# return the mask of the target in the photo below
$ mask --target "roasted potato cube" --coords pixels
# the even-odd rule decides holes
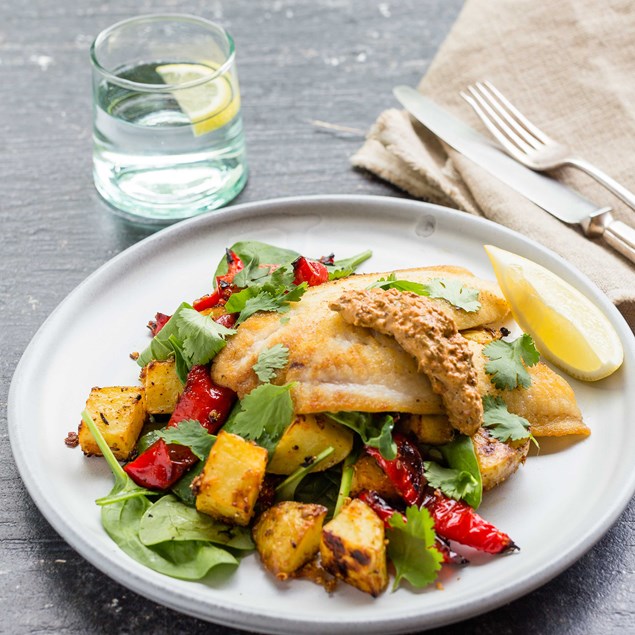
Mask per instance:
[[[127,459],[133,450],[146,418],[144,389],[139,387],[93,387],[86,403],[86,408],[117,459],[123,460]],[[85,424],[81,421],[78,431],[78,437],[81,448],[86,455],[102,455],[94,438]]]
[[[286,580],[297,570],[312,559],[318,553],[323,523],[328,510],[323,505],[284,501],[273,506],[261,515],[253,529],[253,538],[264,566],[280,580]]]
[[[178,377],[176,371],[176,365],[174,359],[163,361],[152,361],[142,369],[140,378],[145,388],[146,406],[148,414],[172,414],[179,397],[183,391],[184,386]]]
[[[202,472],[193,484],[196,501],[196,507],[199,511],[233,524],[247,526],[251,518],[264,479],[268,453],[267,450],[241,437],[221,430],[212,448]]]
[[[491,489],[511,476],[524,463],[529,449],[530,441],[505,443],[493,438],[483,427],[479,429],[472,439],[481,474],[484,491]]]
[[[324,526],[320,545],[321,562],[324,568],[332,574],[362,591],[376,597],[386,588],[388,581],[384,524],[371,508],[359,499],[353,499],[344,506],[338,515]]]
[[[405,418],[400,424],[401,430],[406,433],[412,433],[420,443],[434,445],[441,445],[452,441],[454,434],[454,430],[450,424],[446,415],[421,415],[413,414]]]
[[[323,471],[342,461],[351,451],[353,443],[353,433],[346,428],[322,415],[309,415],[298,415],[284,433],[279,442],[268,465],[268,471],[275,474],[289,475],[312,458],[330,446],[334,448],[334,452],[316,467],[314,471]]]
[[[353,466],[353,473],[350,492],[351,496],[355,496],[364,490],[374,490],[383,498],[389,500],[400,500],[399,494],[390,480],[379,466],[373,457],[364,453],[356,462]]]

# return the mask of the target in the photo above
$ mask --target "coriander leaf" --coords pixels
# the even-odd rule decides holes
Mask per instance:
[[[139,356],[137,360],[138,365],[142,367],[154,360],[165,361],[174,354],[174,347],[169,341],[171,336],[178,336],[177,322],[180,311],[185,308],[192,308],[189,304],[184,302],[177,309],[173,315],[158,333],[154,336],[149,345]]]
[[[396,458],[397,454],[397,448],[392,438],[392,430],[394,426],[394,420],[392,416],[385,414],[378,414],[359,412],[339,412],[335,413],[324,413],[331,419],[351,429],[360,435],[365,445],[377,448],[385,459],[392,460]]]
[[[486,363],[485,369],[495,387],[499,389],[513,389],[519,386],[526,388],[531,384],[531,378],[523,362],[528,366],[534,366],[539,360],[540,356],[530,335],[524,334],[518,338],[510,342],[499,340],[494,341],[486,345],[483,349],[483,353],[490,361]]]
[[[530,432],[530,423],[524,418],[509,412],[505,403],[501,397],[485,396],[483,400],[484,411],[483,418],[483,427],[487,429],[495,438],[503,442],[510,440],[520,440],[533,438]]]
[[[196,456],[201,460],[205,460],[209,454],[211,448],[216,439],[215,435],[211,435],[197,420],[182,420],[174,426],[167,427],[161,430],[154,431],[155,436],[162,439],[169,444],[174,444],[183,445],[189,447]]]
[[[349,258],[336,260],[331,264],[324,263],[329,273],[329,280],[334,280],[349,276],[364,262],[372,256],[372,250],[367,250]]]
[[[190,366],[208,363],[226,344],[224,338],[235,333],[235,329],[230,329],[216,322],[211,318],[193,309],[182,308],[177,316],[178,337],[183,341],[183,353]]]
[[[395,567],[396,573],[393,590],[397,588],[401,580],[405,579],[416,588],[423,588],[435,580],[442,564],[442,556],[435,546],[436,535],[434,531],[434,522],[428,510],[423,506],[420,510],[415,506],[409,506],[406,511],[406,519],[398,511],[390,517],[389,522],[391,529],[388,530],[388,555]]]
[[[261,382],[270,382],[275,375],[275,371],[284,367],[288,362],[289,349],[285,346],[281,344],[277,344],[272,347],[264,350],[259,354],[257,362],[253,365],[253,369]]]
[[[431,487],[440,489],[447,496],[457,500],[464,499],[478,489],[479,484],[472,474],[464,470],[442,467],[437,462],[424,461],[425,475],[428,483]]]
[[[479,310],[481,306],[480,302],[478,301],[479,291],[475,289],[464,287],[459,280],[451,279],[436,278],[429,281],[426,285],[429,297],[444,299],[454,306],[468,312],[475,312]]]
[[[394,272],[385,278],[381,278],[367,287],[368,289],[379,288],[386,290],[395,288],[400,291],[409,291],[424,296],[428,296],[429,294],[427,288],[424,284],[396,278],[396,274]]]
[[[290,391],[294,384],[290,383],[282,386],[275,386],[271,384],[262,384],[253,390],[240,401],[240,410],[227,421],[223,429],[253,441],[268,450],[270,457],[282,435],[294,419],[294,406],[291,398]]]
[[[233,282],[237,287],[242,288],[256,284],[263,279],[270,275],[270,269],[266,265],[260,266],[258,255],[254,255],[251,259],[244,263],[244,267],[234,275]]]
[[[177,374],[184,384],[187,374],[193,365],[208,363],[225,345],[224,338],[236,332],[232,329],[228,329],[195,310],[188,303],[182,303],[164,326],[152,340],[150,344],[140,355],[136,363],[143,367],[153,360],[164,361],[172,357],[176,359]]]
[[[186,505],[173,495],[165,495],[149,507],[142,516],[139,525],[139,539],[146,546],[151,546],[168,541],[185,541],[189,540],[204,541],[220,544],[237,549],[250,550],[254,548],[248,528],[227,525]]]
[[[475,509],[479,508],[482,498],[482,478],[473,442],[469,436],[465,435],[458,435],[450,442],[437,447],[450,468],[469,473],[477,483],[475,487],[470,491],[465,492],[463,498],[469,505]]]
[[[244,308],[248,300],[258,295],[258,288],[254,287],[248,287],[239,291],[235,292],[230,296],[225,305],[225,308],[228,313],[240,313]]]

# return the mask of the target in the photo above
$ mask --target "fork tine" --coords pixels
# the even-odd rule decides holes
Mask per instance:
[[[509,101],[490,81],[484,81],[483,83],[505,106],[527,130],[543,143],[546,144],[554,141],[528,119],[516,108]]]
[[[484,111],[476,100],[470,95],[461,91],[460,95],[473,109],[490,132],[503,146],[508,152],[511,155],[519,160],[522,160],[524,156],[524,152],[522,151],[503,134],[492,122],[489,116]]]
[[[479,92],[473,85],[467,88],[472,96],[478,103],[482,110],[490,120],[494,129],[488,128],[502,143],[504,135],[521,151],[525,153],[531,152],[534,148],[522,138],[506,123]]]
[[[525,128],[521,122],[514,118],[513,114],[509,112],[505,105],[498,100],[497,95],[491,92],[486,84],[481,82],[477,82],[474,87],[497,114],[505,120],[517,136],[534,149],[539,149],[543,144],[540,140],[535,137]]]

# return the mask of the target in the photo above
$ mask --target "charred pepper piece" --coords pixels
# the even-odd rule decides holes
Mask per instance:
[[[394,513],[402,513],[389,505],[377,492],[370,490],[364,490],[356,496],[370,506],[384,523],[386,529],[391,529],[390,519]],[[440,552],[443,557],[444,564],[452,564],[463,565],[468,564],[469,561],[452,550],[447,542],[441,536],[436,536],[436,549]],[[407,518],[402,514],[405,523]]]
[[[418,448],[405,436],[399,433],[395,433],[392,438],[397,447],[397,457],[392,460],[385,459],[377,448],[366,446],[365,451],[376,460],[379,466],[386,474],[400,495],[408,505],[420,506],[424,499],[426,483],[423,460]]]
[[[213,435],[224,423],[234,403],[236,396],[230,389],[218,386],[212,383],[207,366],[193,366],[188,375],[186,384],[168,424],[168,427],[175,426],[182,420],[196,420]],[[151,489],[165,490],[172,486],[198,459],[188,447],[175,444],[167,444],[160,438],[136,459],[124,466],[124,470],[138,485]]]
[[[484,519],[476,513],[474,509],[462,501],[458,501],[447,497],[437,490],[425,501],[424,506],[430,511],[435,523],[435,531],[445,538],[487,553],[496,554],[509,552],[520,549],[509,536]]]
[[[328,281],[329,276],[327,267],[321,261],[310,260],[301,255],[293,263],[293,268],[295,276],[294,280],[294,284],[298,285],[305,281],[310,286],[317,286]]]

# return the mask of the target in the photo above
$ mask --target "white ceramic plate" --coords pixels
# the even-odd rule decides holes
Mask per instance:
[[[481,219],[436,206],[397,199],[372,197],[307,197],[243,205],[190,220],[160,232],[120,254],[93,274],[61,303],[38,332],[22,358],[12,383],[9,400],[9,432],[14,455],[25,484],[42,513],[67,542],[103,572],[136,592],[179,611],[218,623],[272,633],[406,633],[458,621],[502,605],[548,581],[575,561],[599,539],[620,514],[635,491],[635,428],[629,420],[635,408],[635,365],[631,332],[617,311],[589,281],[552,253],[515,233]],[[144,348],[149,338],[144,324],[159,310],[170,314],[183,299],[192,300],[210,289],[214,268],[225,247],[240,239],[259,239],[315,257],[332,252],[343,258],[371,247],[375,255],[364,266],[365,272],[434,264],[466,265],[477,275],[494,278],[482,245],[489,242],[535,260],[569,281],[603,308],[622,337],[626,351],[624,367],[613,376],[594,385],[571,381],[592,436],[581,442],[546,443],[511,480],[488,495],[481,514],[513,537],[522,551],[506,557],[480,558],[468,568],[443,571],[443,592],[433,587],[418,592],[403,588],[374,599],[343,584],[332,597],[306,580],[281,585],[264,573],[255,556],[249,556],[233,575],[201,583],[170,579],[139,565],[118,549],[101,528],[96,498],[110,491],[112,479],[103,461],[84,458],[80,450],[64,447],[66,432],[75,429],[91,386],[137,384],[138,368],[128,353]]]

